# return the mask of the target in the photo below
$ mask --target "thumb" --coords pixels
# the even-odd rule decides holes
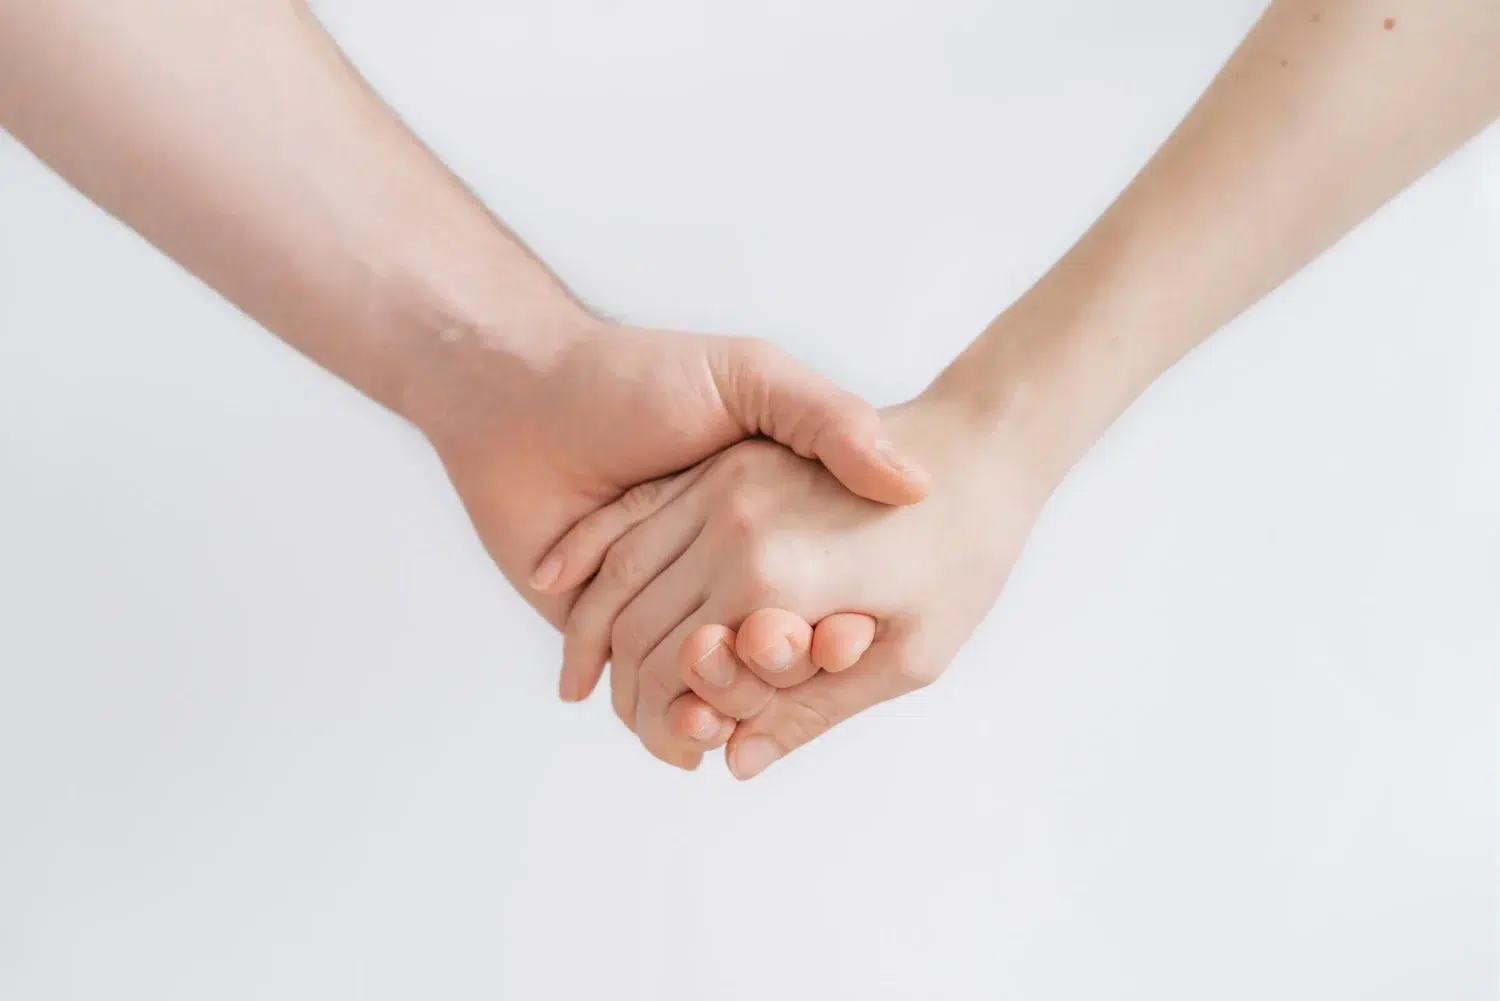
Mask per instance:
[[[765,435],[805,457],[818,460],[849,490],[871,500],[898,506],[922,500],[931,485],[927,473],[896,450],[883,433],[881,417],[867,402],[839,387],[768,342],[755,339],[726,340],[726,349],[712,356],[712,374],[721,399],[730,416],[749,433]]]

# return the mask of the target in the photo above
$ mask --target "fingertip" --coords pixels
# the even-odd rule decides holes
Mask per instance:
[[[558,691],[559,696],[562,701],[570,703],[581,701],[581,697],[578,693],[578,686],[576,680],[565,667],[560,673]]]
[[[736,633],[725,626],[716,624],[709,624],[697,628],[684,639],[678,651],[678,666],[684,680],[691,682],[693,678],[693,669],[720,644],[733,648]]]
[[[922,501],[932,489],[931,475],[920,465],[895,446],[890,440],[878,434],[872,437],[859,425],[846,425],[839,447],[831,449],[821,457],[831,473],[853,492],[873,501],[895,506],[903,506]]]
[[[559,550],[554,550],[547,555],[530,576],[529,583],[533,589],[543,593],[551,593],[555,590],[559,590],[559,581],[565,567],[565,560],[563,555]]]
[[[554,594],[564,593],[582,585],[598,572],[610,548],[634,526],[630,523],[621,523],[612,505],[591,513],[578,522],[557,541],[529,579],[532,587],[543,593]]]
[[[813,629],[803,618],[787,610],[772,608],[764,608],[751,613],[736,632],[734,640],[734,650],[742,662],[757,663],[762,653],[773,648],[783,650],[787,666],[806,655],[812,641]]]
[[[711,750],[723,745],[733,733],[735,721],[724,716],[691,692],[678,697],[668,709],[667,718],[668,732],[675,738],[700,751]]]
[[[594,690],[604,671],[605,660],[597,658],[589,658],[568,649],[568,643],[564,643],[564,663],[559,680],[559,695],[565,702],[579,702],[585,700]]]
[[[931,490],[932,482],[929,475],[917,468],[899,470],[888,465],[884,459],[876,459],[884,467],[872,490],[863,494],[869,499],[892,506],[906,506],[920,502],[928,496]]]
[[[690,752],[664,758],[668,763],[683,771],[690,772],[696,771],[701,766],[702,754],[695,752]]]
[[[680,749],[675,747],[657,748],[646,745],[647,751],[659,760],[676,768],[690,772],[696,770],[701,763],[702,756],[700,752]]]
[[[870,616],[858,613],[836,613],[825,618],[816,625],[812,636],[811,660],[819,669],[831,673],[837,673],[854,666],[873,644],[877,623]]]
[[[746,781],[755,777],[785,754],[780,745],[770,736],[763,734],[752,734],[729,748],[726,752],[726,763],[736,779]]]
[[[874,443],[874,451],[876,459],[897,478],[904,488],[914,494],[914,499],[922,499],[931,488],[931,476],[923,467],[887,439],[879,438]]]
[[[543,560],[528,580],[529,585],[539,593],[552,595],[563,594],[582,585],[598,570],[607,546],[601,551],[591,551],[587,549],[588,539],[575,529],[565,536]]]
[[[602,678],[605,665],[601,664],[583,676],[576,686],[576,701],[581,701],[590,697]]]

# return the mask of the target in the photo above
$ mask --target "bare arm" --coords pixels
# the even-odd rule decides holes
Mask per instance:
[[[587,646],[597,632],[617,639],[611,682],[617,709],[656,754],[696,754],[729,739],[730,768],[744,778],[856,712],[929,682],[940,674],[998,594],[1038,512],[1059,480],[1124,408],[1188,350],[1274,287],[1500,114],[1500,3],[1490,0],[1400,2],[1280,0],[1269,9],[1182,124],[1106,213],[1045,277],[1002,315],[918,398],[887,417],[898,439],[935,472],[934,494],[921,506],[900,511],[873,510],[781,450],[742,445],[710,463],[660,513],[632,529],[649,511],[601,510],[562,541],[571,567],[586,574],[610,539],[633,563],[663,570],[650,590],[635,600],[602,577],[583,592],[565,629],[571,646]],[[787,644],[763,635],[737,642],[726,629],[765,607],[780,607],[818,628],[781,618]],[[681,620],[682,596],[712,595],[704,607]],[[867,614],[878,627],[848,630]]]
[[[519,367],[544,350],[546,336],[582,323],[582,311],[544,267],[498,225],[364,84],[304,6],[287,0],[151,0],[122,4],[75,0],[8,0],[0,5],[0,123],[73,184],[284,339],[385,405],[403,411],[447,324],[482,321]]]
[[[513,582],[530,576],[543,552],[577,518],[639,484],[682,469],[745,437],[762,434],[824,462],[850,489],[883,502],[908,503],[924,494],[924,475],[893,452],[874,410],[762,342],[617,325],[590,315],[372,93],[300,0],[0,0],[0,123],[74,185],[296,348],[418,426],[436,446],[486,546]],[[527,593],[550,618],[558,620],[570,599]]]
[[[1110,209],[1057,265],[963,355],[940,381],[941,390],[970,401],[988,419],[1029,414],[1036,420],[1051,464],[1071,464],[1152,380],[1198,343],[1290,276],[1500,114],[1500,5],[1491,0],[1414,0],[1410,2],[1282,0],[1272,4],[1188,116]]]

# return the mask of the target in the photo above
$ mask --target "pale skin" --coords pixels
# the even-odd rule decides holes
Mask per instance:
[[[921,505],[891,510],[854,497],[812,464],[764,443],[741,444],[662,485],[650,509],[607,507],[583,520],[558,545],[568,568],[553,586],[576,588],[602,564],[616,568],[587,584],[565,626],[565,686],[592,688],[609,649],[614,708],[653,753],[694,766],[704,752],[725,744],[730,770],[746,779],[856,713],[936,679],[994,601],[1042,506],[1063,476],[1126,406],[1192,347],[1290,276],[1365,217],[1500,115],[1500,5],[1490,0],[1415,0],[1386,2],[1283,0],[1272,4],[1177,130],[1104,215],[1043,279],[1009,308],[918,398],[886,415],[894,437],[933,473],[931,496]]]
[[[609,660],[616,707],[654,753],[686,768],[727,739],[731,768],[747,777],[843,718],[936,677],[994,599],[1047,494],[1114,417],[1183,352],[1277,284],[1500,112],[1500,11],[1492,1],[1275,3],[1182,127],[1089,234],[915,401],[882,417],[765,343],[620,325],[594,317],[370,92],[302,4],[289,0],[144,0],[124,6],[85,0],[0,0],[0,123],[80,189],[302,352],[416,425],[436,448],[497,565],[553,623],[567,623],[563,696],[582,698]],[[822,464],[756,442],[730,447],[758,433]]]
[[[607,321],[592,314],[397,119],[350,66],[304,4],[290,0],[140,0],[127,4],[82,0],[0,0],[0,124],[72,184],[294,347],[415,425],[436,448],[482,540],[500,569],[551,622],[562,624],[577,589],[546,586],[571,568],[542,558],[570,525],[607,502],[648,510],[653,479],[685,469],[750,436],[764,436],[824,464],[851,491],[887,504],[910,504],[926,494],[930,478],[894,446],[876,411],[763,341],[649,329]]]

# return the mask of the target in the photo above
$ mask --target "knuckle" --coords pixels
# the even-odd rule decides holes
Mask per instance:
[[[750,679],[732,699],[707,700],[710,706],[722,715],[737,721],[752,719],[768,709],[777,696],[778,690],[766,683],[751,672],[741,668],[740,678]]]
[[[617,503],[619,509],[629,520],[637,520],[649,514],[655,509],[666,486],[666,480],[654,480],[639,484],[627,490]]]
[[[622,615],[614,623],[610,632],[610,642],[613,658],[631,664],[637,664],[646,652],[644,648],[645,642],[643,629],[633,616]]]
[[[903,691],[912,691],[927,687],[935,681],[942,674],[943,666],[934,666],[934,662],[927,658],[919,657],[906,650],[900,650],[894,656],[892,662],[892,670]]]
[[[774,461],[782,447],[774,443],[755,439],[748,439],[735,444],[720,454],[715,461],[711,472],[720,485],[730,488],[753,481],[755,472],[767,469],[769,463]]]
[[[740,446],[734,446],[722,453],[715,462],[712,474],[717,483],[725,488],[732,489],[745,481],[748,475],[751,455],[753,450]]]
[[[777,730],[783,745],[789,749],[803,745],[828,732],[833,725],[835,719],[827,712],[814,704],[800,702],[790,702],[777,724]]]
[[[684,689],[674,674],[669,675],[647,666],[640,671],[638,679],[638,686],[642,695],[666,704]]]
[[[750,608],[783,607],[789,599],[796,575],[790,572],[784,548],[770,538],[751,538],[745,547],[740,577],[742,597]]]
[[[781,353],[779,348],[767,339],[753,336],[745,336],[737,339],[735,347],[741,361],[748,366],[755,367],[772,363],[778,359]]]
[[[622,542],[611,546],[604,556],[600,570],[601,578],[611,586],[618,588],[630,588],[639,578],[638,560],[632,546]]]
[[[741,490],[733,493],[723,504],[720,517],[727,533],[734,539],[746,539],[755,535],[759,522],[759,508],[754,499],[748,492]]]

